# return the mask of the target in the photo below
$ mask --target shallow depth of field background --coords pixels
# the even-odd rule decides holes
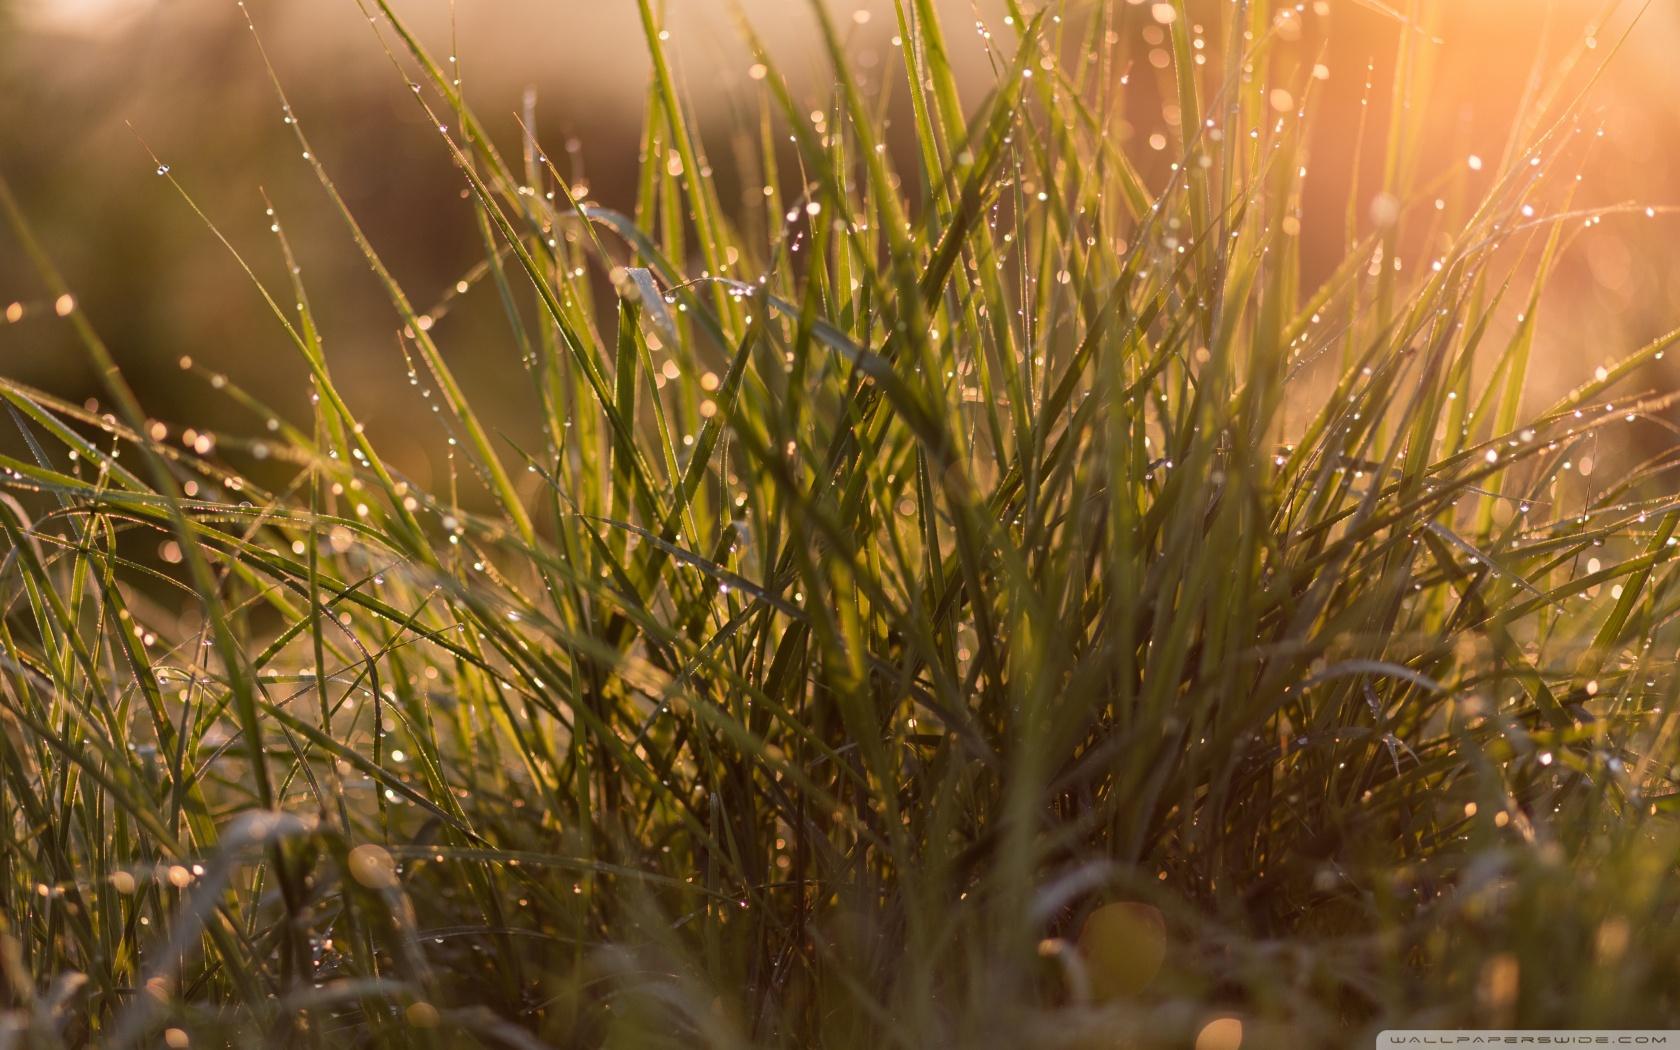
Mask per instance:
[[[177,182],[271,289],[286,288],[265,195],[286,223],[347,411],[341,416],[412,489],[386,485],[379,496],[426,523],[368,531],[365,550],[351,530],[330,517],[331,605],[320,605],[322,513],[338,513],[325,487],[356,468],[346,447],[295,462],[262,446],[259,468],[291,487],[271,509],[289,514],[261,527],[260,550],[232,546],[219,519],[248,520],[232,505],[269,481],[229,485],[176,524],[158,557],[204,574],[201,558],[247,565],[276,552],[280,584],[247,602],[244,575],[227,577],[237,620],[220,612],[220,594],[169,589],[134,622],[101,619],[92,635],[142,638],[187,679],[179,695],[190,714],[199,679],[227,678],[279,619],[300,632],[283,634],[252,663],[273,680],[304,683],[279,704],[227,689],[230,704],[185,724],[213,748],[204,769],[223,758],[221,735],[236,725],[246,749],[218,772],[193,773],[209,785],[203,813],[231,804],[233,815],[270,800],[266,782],[254,796],[231,770],[267,770],[268,716],[287,732],[304,725],[282,706],[309,694],[320,700],[321,724],[308,754],[295,751],[292,771],[358,769],[358,810],[309,837],[344,848],[368,831],[406,850],[432,848],[432,831],[408,833],[419,810],[388,820],[391,786],[409,785],[408,772],[385,778],[383,739],[394,736],[393,764],[427,753],[426,790],[461,796],[493,829],[482,857],[557,900],[514,896],[520,908],[535,900],[528,929],[553,934],[552,955],[531,942],[539,973],[502,975],[476,942],[431,935],[462,928],[469,937],[507,932],[495,904],[502,890],[487,878],[481,888],[439,853],[412,876],[412,897],[393,879],[397,857],[376,841],[364,845],[387,864],[369,878],[356,874],[354,850],[337,851],[337,882],[312,883],[344,903],[343,922],[256,884],[251,922],[304,936],[376,916],[397,923],[391,901],[418,902],[424,914],[401,918],[449,970],[445,999],[497,998],[493,1015],[537,1019],[559,1034],[553,1045],[582,1045],[598,1019],[616,1011],[615,997],[596,1014],[594,968],[636,990],[643,984],[641,956],[579,953],[596,939],[641,951],[643,935],[659,971],[704,977],[690,999],[694,1018],[731,1010],[736,991],[755,1026],[789,1025],[786,1045],[811,1045],[839,1001],[858,1016],[859,1045],[883,1045],[870,1009],[856,1009],[849,995],[895,1021],[899,1002],[913,1003],[901,1045],[963,1045],[935,1033],[989,1025],[991,1000],[1031,993],[1073,932],[1074,911],[1054,901],[1103,865],[1111,844],[1140,865],[1136,879],[1161,883],[1162,929],[1185,932],[1188,961],[1161,981],[1200,1032],[1217,1030],[1204,1012],[1242,995],[1258,1019],[1299,1021],[1324,1032],[1367,1008],[1371,1017],[1418,1019],[1408,974],[1432,967],[1428,987],[1451,997],[1456,1009],[1553,1019],[1556,1009],[1580,1006],[1583,1020],[1657,1001],[1675,1010],[1673,960],[1680,959],[1671,823],[1656,807],[1680,806],[1670,791],[1675,718],[1673,585],[1668,559],[1680,513],[1669,498],[1680,408],[1653,423],[1627,403],[1634,387],[1680,390],[1680,354],[1617,382],[1615,417],[1632,421],[1598,449],[1601,425],[1559,415],[1524,432],[1485,414],[1455,433],[1476,378],[1431,365],[1412,373],[1413,330],[1386,323],[1391,300],[1360,242],[1400,215],[1380,265],[1418,276],[1461,230],[1435,228],[1525,160],[1504,156],[1508,141],[1534,142],[1534,127],[1512,128],[1519,112],[1571,112],[1585,125],[1565,149],[1550,150],[1559,165],[1576,163],[1580,138],[1594,144],[1569,207],[1567,253],[1541,300],[1533,362],[1523,370],[1531,410],[1663,332],[1680,331],[1680,0],[1278,0],[1263,89],[1249,93],[1244,122],[1221,125],[1223,134],[1248,135],[1252,118],[1282,125],[1305,97],[1310,145],[1297,155],[1292,141],[1272,154],[1265,130],[1252,131],[1261,162],[1243,160],[1237,194],[1219,200],[1243,207],[1281,203],[1257,176],[1266,156],[1304,174],[1305,204],[1238,236],[1269,255],[1256,256],[1256,270],[1281,276],[1254,300],[1269,308],[1296,288],[1294,244],[1299,236],[1305,288],[1344,262],[1359,279],[1323,309],[1347,308],[1360,351],[1345,362],[1352,395],[1328,397],[1318,371],[1339,363],[1326,351],[1298,381],[1270,355],[1289,343],[1270,320],[1224,345],[1186,304],[1220,303],[1221,270],[1200,265],[1192,281],[1157,275],[1107,302],[1154,316],[1156,300],[1170,328],[1157,359],[1133,386],[1103,385],[1133,366],[1101,338],[1072,356],[1063,391],[1044,400],[1042,415],[1016,393],[1000,403],[1032,424],[969,445],[974,462],[959,462],[944,428],[967,424],[967,385],[941,384],[915,361],[918,385],[850,402],[864,406],[863,427],[843,412],[798,405],[794,379],[739,397],[763,415],[768,440],[730,418],[726,400],[698,402],[699,415],[726,414],[702,433],[750,437],[740,450],[699,443],[668,510],[655,490],[678,477],[676,454],[645,475],[636,463],[638,421],[653,422],[654,409],[630,400],[635,372],[612,357],[630,427],[586,420],[561,455],[539,427],[572,428],[575,416],[563,396],[552,396],[540,421],[529,373],[491,283],[457,284],[484,257],[485,245],[439,129],[422,119],[404,82],[409,62],[383,52],[358,0],[0,0],[0,168],[75,292],[80,310],[103,334],[145,407],[128,411],[166,424],[158,441],[253,434],[265,423],[211,377],[225,375],[297,422],[312,415],[309,380],[283,329],[222,242],[178,195]],[[637,159],[647,48],[632,0],[392,0],[435,54],[448,56],[477,114],[507,156],[521,151],[518,111],[528,110],[536,134],[575,195],[623,209],[640,163],[677,191],[681,176],[665,156]],[[310,167],[301,157],[247,22],[255,22],[309,144],[429,328],[487,434],[468,441],[481,463],[510,446],[555,451],[557,492],[545,493],[547,474],[517,470],[518,480],[474,490],[468,455],[454,459],[436,402],[408,382],[397,316]],[[764,100],[724,0],[667,0],[670,48],[724,208],[764,208],[763,187],[742,183],[736,150],[747,155]],[[1128,72],[1122,108],[1108,127],[1154,188],[1167,184],[1179,126],[1160,21],[1189,6],[1189,19],[1211,21],[1233,0],[1070,0],[1068,16],[1107,11],[1118,17],[1109,43]],[[7,234],[0,233],[0,375],[92,402],[101,386],[59,312],[79,321],[66,301],[57,309]],[[31,594],[56,587],[77,596],[52,617],[37,615],[36,634],[0,637],[0,655],[32,672],[36,665],[66,667],[52,677],[31,728],[78,715],[82,693],[116,711],[127,686],[91,657],[73,665],[35,655],[61,634],[78,637],[83,600],[144,580],[139,570],[117,579],[81,572],[60,585],[1,506],[0,523],[36,580]],[[870,735],[864,714],[890,719],[888,740],[899,740],[897,718],[919,700],[875,670],[941,665],[937,700],[975,708],[1000,760],[994,770],[929,736],[914,717],[904,727],[932,756],[903,763],[884,748],[856,780],[835,758]],[[848,33],[846,68],[858,70],[871,102],[885,94],[887,147],[906,159],[904,197],[912,209],[919,175],[891,0],[828,0]],[[1443,299],[1413,294],[1406,280],[1392,301],[1419,318],[1477,319],[1481,306],[1456,298],[1505,282],[1487,345],[1508,346],[1530,275],[1506,270],[1506,259],[1533,258],[1539,245],[1520,235],[1510,251],[1455,245],[1455,255],[1485,269],[1458,273]],[[124,812],[148,811],[151,795],[106,789],[105,781],[42,775],[38,811],[85,814],[77,878],[130,854],[150,859],[148,833],[112,834],[108,849],[102,822],[108,795]],[[781,63],[803,108],[820,115],[830,105],[833,80],[814,35],[806,0],[740,0]],[[948,0],[946,33],[972,106],[993,77],[985,30],[1007,36],[999,8],[1005,0]],[[750,475],[786,456],[804,458],[806,429],[844,458],[847,510],[831,532],[805,525],[822,506],[821,484],[805,492],[804,463],[791,481]],[[1111,197],[1086,212],[1091,225],[1017,224],[1022,259],[1038,237],[1048,251],[1100,245],[1092,231],[1150,246]],[[235,991],[259,1020],[271,1001],[219,979],[264,968],[267,939],[206,955],[211,996]],[[328,684],[341,676],[325,662],[326,608],[365,658],[370,681],[346,686],[341,715]],[[767,601],[755,611],[764,628],[750,639],[739,581],[783,588],[819,613],[794,628],[773,619],[787,611]],[[381,700],[360,704],[356,691],[429,713],[436,698],[458,715],[445,748],[426,744],[430,713],[406,727],[382,721]],[[1423,42],[1397,99],[1391,89],[1397,42],[1415,31],[1384,5],[1427,10],[1439,40]],[[9,881],[13,911],[57,916],[57,884],[69,865]],[[697,715],[686,686],[646,685],[621,672],[648,638],[677,638],[646,665],[677,682],[710,679],[693,697],[718,703]],[[544,701],[555,686],[556,704],[494,722],[506,658]],[[573,881],[570,894],[538,866],[511,873],[530,844],[593,874],[604,872],[601,891]],[[617,534],[675,537],[683,514],[706,524],[684,527],[683,544],[717,552],[697,581],[682,576],[701,558],[678,557],[658,540],[650,549]],[[554,494],[555,549],[571,561],[550,581],[546,537],[524,523],[524,508]],[[49,948],[36,976],[47,977],[74,960],[123,971],[80,945],[60,950],[56,926],[37,939]],[[1364,449],[1406,457],[1406,473],[1387,505],[1388,490],[1365,480]],[[1550,210],[1574,171],[1561,171],[1535,196],[1506,196],[1497,222],[1516,222],[1522,203]],[[549,765],[501,749],[504,733],[528,757],[530,741],[563,725],[567,757]],[[50,521],[58,548],[75,564],[95,545],[74,532],[79,503]],[[647,890],[649,920],[640,919],[639,864],[668,881],[678,934],[667,943],[662,890]],[[317,966],[315,944],[279,940],[282,986]],[[138,525],[160,525],[149,492],[115,492],[115,510],[95,508],[101,520],[140,512]],[[492,647],[487,661],[453,663],[443,629],[471,632]],[[656,829],[620,869],[615,845],[621,814]],[[1401,385],[1416,383],[1428,404],[1392,443],[1378,425],[1408,409]],[[994,156],[1040,112],[1025,102],[983,140]],[[1297,418],[1324,409],[1324,424],[1288,456],[1255,446],[1296,436]],[[99,758],[140,769],[160,748],[141,752],[118,733]],[[433,527],[465,541],[435,573],[424,556]],[[1622,463],[1665,447],[1671,454],[1624,492]],[[1157,460],[1146,412],[1133,412],[1158,397],[1161,426],[1179,434]],[[523,587],[557,596],[555,622],[524,616]],[[1201,197],[1163,205],[1169,230],[1199,223]],[[795,766],[823,765],[825,781],[790,794],[779,780]],[[741,375],[773,376],[777,357],[753,358],[756,336],[740,343]],[[835,219],[847,194],[833,193],[816,209],[793,208],[790,223]],[[611,759],[661,739],[667,718],[673,755],[636,759],[622,767]],[[330,946],[327,974],[385,973]],[[874,821],[902,812],[908,837],[874,845]],[[1054,325],[1019,344],[1055,362],[1061,338]],[[393,605],[352,602],[351,572],[367,575],[373,593],[395,596]],[[942,255],[929,286],[944,295],[946,255],[925,229],[914,252]],[[522,791],[532,783],[552,787],[553,812],[526,811]],[[770,288],[797,301],[807,283],[791,262]],[[68,771],[85,744],[92,752],[102,735],[54,740]],[[583,733],[580,701],[606,698],[612,715]],[[859,605],[854,594],[877,606],[866,632],[832,609]],[[772,713],[775,728],[760,739],[734,707]],[[1055,320],[1061,308],[1026,291],[1022,314]],[[1422,142],[1387,149],[1389,124],[1426,131]],[[797,890],[757,909],[738,886]],[[1571,104],[1595,65],[1619,51],[1590,96]],[[1069,171],[1096,149],[1083,139],[1049,170]],[[891,308],[862,326],[864,341],[907,315]],[[1490,362],[1472,338],[1440,361]],[[604,338],[577,354],[599,372],[613,344]],[[1210,55],[1206,91],[1241,66]],[[1408,167],[1388,184],[1378,174],[1384,153],[1404,158]],[[979,303],[992,318],[1018,304],[986,290]],[[729,860],[719,842],[749,839],[764,849]],[[953,362],[985,361],[986,345],[951,346]],[[163,667],[128,658],[138,682],[161,681]],[[920,402],[925,381],[940,415],[923,433]],[[1030,70],[1068,61],[1065,53],[1027,51]],[[466,530],[459,508],[485,509],[490,528]],[[915,453],[916,499],[898,499],[910,490],[899,456]],[[408,1011],[350,1018],[376,1032]],[[413,664],[401,653],[412,625],[426,635]],[[909,270],[897,273],[892,293],[915,304]],[[874,231],[900,214],[895,206],[865,212]],[[166,743],[164,700],[153,705],[153,737]],[[1531,479],[1518,457],[1557,456]],[[1463,587],[1456,547],[1477,568],[1475,583]],[[671,851],[663,843],[699,826],[693,847]],[[116,881],[93,882],[106,901],[129,895]],[[1630,953],[1630,929],[1649,930],[1651,947]],[[1585,45],[1585,63],[1564,72],[1560,56]],[[1081,283],[1081,307],[1115,286]],[[831,841],[840,847],[807,863],[805,846]],[[1050,801],[1053,816],[1041,833],[1031,808]],[[802,337],[788,346],[819,361],[818,343]],[[1249,287],[1233,279],[1228,301],[1240,311]],[[703,642],[695,625],[718,616],[717,636]],[[1057,478],[1041,500],[1024,478]],[[75,499],[93,504],[106,494],[78,483]],[[391,690],[370,680],[377,663],[397,682]],[[692,275],[704,265],[691,258],[664,269]],[[727,762],[705,756],[716,729]],[[1059,422],[1074,393],[1090,406]],[[698,397],[718,388],[699,381],[678,389]],[[1651,821],[1624,818],[1639,813],[1649,782]],[[1550,217],[1534,218],[1532,241],[1543,241]],[[789,150],[782,177],[793,177],[802,157]],[[892,558],[863,557],[867,545],[892,548]],[[748,508],[714,527],[712,511]],[[0,426],[0,450],[23,440]],[[880,864],[881,875],[859,878],[857,865]],[[1060,763],[1076,766],[1077,776],[1052,779]],[[791,254],[743,252],[737,257],[793,259]],[[613,739],[619,727],[640,726],[634,739]],[[1022,281],[1022,289],[1052,289],[1051,280]],[[1494,417],[1519,415],[1496,397]],[[1075,638],[1062,644],[1054,628],[1068,624]],[[554,279],[553,271],[531,266],[537,282]],[[50,478],[42,503],[65,488]],[[1561,92],[1549,105],[1523,96]],[[933,876],[909,877],[925,858]],[[857,361],[856,347],[827,344]],[[1607,24],[1594,23],[1602,11],[1615,12]]]
[[[260,424],[197,381],[181,382],[176,362],[185,355],[254,389],[283,411],[301,409],[306,393],[302,365],[288,350],[247,281],[213,237],[155,175],[142,141],[159,155],[265,275],[278,276],[259,189],[271,195],[298,248],[340,381],[393,460],[423,485],[438,471],[436,436],[404,432],[420,405],[405,382],[390,309],[294,147],[235,0],[0,0],[0,162],[151,413],[182,425],[249,433]],[[248,0],[294,105],[342,192],[419,306],[441,296],[483,251],[443,145],[422,123],[354,0]],[[468,95],[507,149],[517,149],[520,99],[534,89],[540,140],[594,199],[611,206],[629,202],[647,61],[633,4],[604,0],[458,0],[438,0],[408,0],[397,5],[439,53],[456,53]],[[1607,5],[1590,0],[1458,0],[1444,5],[1431,97],[1408,100],[1428,111],[1433,134],[1413,189],[1480,152],[1496,159],[1537,53],[1556,54],[1590,34],[1607,53],[1626,22],[1592,23]],[[1680,310],[1680,214],[1609,218],[1577,241],[1548,300],[1528,396],[1546,403],[1611,355],[1668,327]],[[1577,203],[1680,205],[1680,6],[1659,2],[1645,13],[1588,106],[1606,131]],[[1368,68],[1377,87],[1369,104],[1368,156],[1380,156],[1389,72],[1401,26],[1360,0],[1328,0],[1332,29],[1326,50],[1314,39],[1298,45],[1302,73],[1321,60],[1331,77],[1319,86],[1304,237],[1308,261],[1340,257],[1350,192],[1362,217],[1376,191],[1374,160],[1355,181],[1353,147]],[[727,201],[741,199],[730,177],[730,133],[756,116],[759,97],[725,2],[670,0],[669,32]],[[0,240],[0,305],[24,304],[24,319],[0,326],[0,360],[6,374],[79,400],[95,393],[94,381],[11,244]],[[435,334],[476,401],[504,408],[496,425],[517,436],[529,417],[493,293],[484,288],[447,316]],[[818,108],[830,87],[803,0],[745,0],[741,5]],[[1135,88],[1121,137],[1171,134],[1156,91],[1148,4],[1122,5],[1128,22],[1118,44],[1133,63]],[[977,21],[1001,30],[1000,3],[949,0],[947,31],[976,98],[991,74]],[[879,75],[900,77],[888,0],[840,0],[835,9],[853,12],[854,55]]]

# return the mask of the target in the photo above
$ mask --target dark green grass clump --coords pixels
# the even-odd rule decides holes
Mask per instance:
[[[399,287],[351,216],[288,106],[289,131],[389,295],[420,408],[458,473],[434,492],[404,480],[341,393],[278,217],[290,287],[256,290],[312,372],[313,415],[282,420],[224,380],[214,386],[257,412],[251,434],[195,434],[147,417],[3,186],[0,200],[56,311],[105,374],[107,414],[0,381],[29,454],[4,461],[0,714],[1,1038],[30,1045],[1096,1047],[1349,1045],[1380,1025],[1660,1025],[1680,1017],[1680,885],[1675,881],[1676,505],[1660,483],[1671,456],[1586,484],[1579,460],[1615,448],[1664,402],[1625,391],[1675,336],[1635,351],[1553,406],[1521,404],[1543,286],[1583,221],[1574,177],[1594,137],[1576,121],[1577,52],[1515,123],[1506,157],[1481,175],[1406,176],[1427,131],[1396,106],[1376,206],[1351,205],[1346,255],[1321,279],[1302,266],[1302,187],[1316,92],[1313,51],[1329,15],[1270,2],[1057,5],[984,25],[996,75],[983,94],[960,93],[930,0],[902,0],[894,87],[863,87],[840,27],[815,5],[835,87],[813,110],[755,43],[761,116],[715,159],[690,126],[652,6],[642,2],[653,67],[634,210],[615,213],[580,200],[534,139],[501,153],[440,65],[380,1],[369,13],[475,202],[485,257],[430,308]],[[511,334],[473,367],[526,369],[541,440],[517,445],[453,378],[446,312],[459,295],[501,302]],[[1170,112],[1160,153],[1116,133],[1127,98],[1145,90]],[[1419,90],[1428,26],[1400,20],[1399,96]],[[1128,44],[1147,20],[1167,61],[1133,66]],[[886,112],[906,89],[913,134],[888,144]],[[742,200],[719,197],[724,152]],[[190,204],[191,174],[158,168]]]

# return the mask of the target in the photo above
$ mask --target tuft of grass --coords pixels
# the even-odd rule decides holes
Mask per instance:
[[[449,484],[428,490],[394,469],[341,391],[280,216],[274,246],[233,244],[193,202],[190,172],[157,169],[253,282],[253,322],[278,324],[311,372],[313,414],[288,421],[218,375],[211,385],[269,426],[211,436],[148,417],[3,182],[0,209],[108,390],[105,413],[0,378],[25,454],[5,458],[0,573],[0,1026],[20,1046],[1106,1046],[1343,1046],[1380,1026],[1662,1026],[1680,1016],[1680,883],[1675,879],[1676,522],[1669,451],[1607,479],[1581,468],[1671,401],[1630,387],[1680,336],[1664,335],[1549,407],[1523,401],[1548,281],[1584,220],[1574,176],[1594,139],[1580,102],[1611,46],[1573,52],[1514,124],[1504,157],[1482,174],[1421,172],[1421,104],[1360,132],[1381,182],[1378,208],[1350,198],[1346,254],[1321,274],[1303,264],[1304,178],[1318,93],[1313,51],[1329,16],[1265,1],[1050,6],[982,24],[994,75],[978,94],[956,76],[933,0],[898,0],[894,77],[868,83],[831,11],[809,7],[834,75],[825,99],[797,98],[748,25],[759,104],[727,149],[700,136],[651,0],[638,0],[652,68],[633,209],[583,201],[522,120],[493,130],[386,0],[366,0],[370,22],[472,200],[485,253],[443,297],[401,288],[350,211],[270,66],[298,151],[389,297],[423,440],[448,443]],[[462,367],[525,369],[541,438],[518,445],[454,377]],[[1427,91],[1433,4],[1395,11],[1397,100]],[[501,305],[507,345],[451,349],[448,311],[464,295]],[[1136,97],[1175,114],[1159,156],[1115,134]],[[1133,65],[1128,43],[1149,18],[1168,62]],[[273,251],[287,283],[268,285],[255,253]]]

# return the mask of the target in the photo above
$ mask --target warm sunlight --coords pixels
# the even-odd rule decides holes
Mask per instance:
[[[1680,5],[1632,0],[495,0],[0,0],[0,1047],[1249,1050],[1586,1045],[1680,1047],[1680,565]]]

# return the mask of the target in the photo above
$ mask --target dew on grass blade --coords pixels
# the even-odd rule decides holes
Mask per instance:
[[[384,847],[371,843],[363,843],[351,849],[348,855],[349,875],[363,887],[376,890],[395,889],[399,884],[395,859]]]

